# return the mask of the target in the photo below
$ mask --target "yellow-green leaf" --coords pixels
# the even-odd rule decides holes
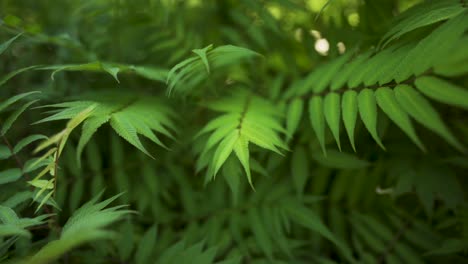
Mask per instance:
[[[231,132],[228,136],[222,140],[217,148],[213,158],[214,167],[214,171],[213,176],[216,176],[217,173],[226,160],[232,152],[234,147],[236,143],[239,138],[239,130],[237,129]]]
[[[54,186],[51,178],[51,180],[39,180],[41,179],[37,180],[29,181],[28,183],[33,186],[42,189],[53,189]]]
[[[96,104],[92,104],[94,105],[91,105],[79,113],[74,117],[67,123],[67,129],[72,130],[78,126],[80,124],[87,118],[91,115],[93,111],[96,107]]]
[[[249,184],[253,187],[251,176],[249,160],[249,152],[248,145],[249,141],[244,137],[241,135],[238,139],[234,146],[234,151],[235,153],[245,170]]]
[[[195,49],[191,51],[195,53],[195,54],[199,56],[203,63],[205,67],[207,72],[210,73],[210,67],[207,56],[207,51],[212,49],[213,45],[212,44],[202,49]]]

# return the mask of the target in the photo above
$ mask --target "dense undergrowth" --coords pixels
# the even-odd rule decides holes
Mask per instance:
[[[468,3],[463,0],[416,1],[408,0],[337,0],[333,1],[295,0],[210,0],[206,1],[134,0],[57,1],[5,0],[0,3],[0,262],[11,263],[339,263],[468,263],[468,205],[466,201],[468,154]]]

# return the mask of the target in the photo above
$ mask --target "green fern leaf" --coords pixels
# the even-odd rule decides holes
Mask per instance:
[[[364,168],[370,165],[370,163],[364,160],[360,159],[354,155],[347,153],[334,150],[329,150],[326,157],[321,153],[312,156],[314,160],[315,160],[322,165],[326,167],[332,168],[343,169],[359,169]]]
[[[93,102],[89,101],[78,101],[76,102],[71,102],[70,104],[52,105],[45,106],[45,107],[62,108],[64,109],[59,110],[55,111],[57,110],[52,111],[53,115],[51,115],[47,117],[33,123],[34,124],[39,124],[45,122],[55,121],[60,120],[71,119],[92,105],[93,105]]]
[[[40,70],[53,70],[53,71],[50,76],[52,80],[55,80],[55,75],[60,72],[63,71],[100,71],[102,70],[100,62],[90,62],[92,63],[78,64],[58,65],[48,66],[40,68]]]
[[[383,46],[407,33],[416,29],[449,19],[463,12],[465,8],[463,6],[459,1],[453,0],[442,0],[435,2],[426,2],[417,6],[407,11],[393,28],[382,37]]]
[[[82,64],[73,64],[57,65],[37,67],[40,70],[53,70],[51,75],[51,79],[54,80],[56,74],[62,71],[79,71],[102,72],[110,74],[119,84],[118,73],[134,73],[142,77],[150,80],[164,82],[169,72],[167,69],[151,67],[149,66],[137,66],[121,64],[96,61],[97,62],[93,62]]]
[[[232,152],[236,143],[239,138],[239,131],[237,130],[233,130],[222,140],[217,148],[213,158],[214,168],[214,172],[213,176],[216,176],[217,173],[226,160]]]
[[[185,242],[183,241],[181,241],[173,245],[164,252],[158,259],[158,263],[166,264],[170,264],[174,263],[178,256],[180,257],[180,256],[183,251],[185,247]]]
[[[207,73],[210,73],[210,67],[207,56],[207,51],[211,49],[212,49],[213,45],[212,44],[202,49],[195,49],[191,51],[193,52],[199,56],[203,63],[206,69]]]
[[[324,111],[325,119],[334,137],[340,151],[341,151],[340,136],[340,124],[341,118],[340,95],[336,93],[330,93],[325,96],[324,103]]]
[[[402,108],[395,97],[394,91],[387,87],[382,87],[376,90],[375,95],[379,106],[387,116],[407,134],[410,138],[421,150],[426,151],[424,146],[417,135],[414,128],[408,115]]]
[[[19,169],[16,168],[12,169],[8,169],[0,172],[0,185],[9,183],[14,182],[20,179],[22,175],[22,171]]]
[[[288,137],[291,138],[296,131],[300,122],[304,108],[304,104],[302,99],[296,98],[290,104],[288,108],[286,122],[286,128]]]
[[[305,185],[310,173],[309,170],[309,162],[307,153],[304,147],[298,145],[294,150],[292,154],[291,161],[291,174],[296,191],[298,194],[302,194],[304,190]]]
[[[249,156],[249,151],[248,146],[249,142],[248,139],[241,135],[238,139],[233,148],[235,153],[245,170],[249,184],[253,187],[250,169]]]
[[[26,228],[35,226],[43,224],[45,219],[51,215],[42,215],[35,218],[21,218],[16,214],[14,210],[6,206],[0,205],[0,220],[3,224],[0,224],[0,237],[11,236],[23,236],[29,238],[31,237],[31,234]]]
[[[1,44],[0,45],[0,55],[7,49],[8,49],[9,46],[18,38],[23,34],[21,33],[19,34],[18,34],[12,38]]]
[[[333,91],[337,90],[341,88],[352,78],[356,75],[356,73],[373,53],[373,50],[368,50],[355,58],[342,67],[340,71],[334,76],[332,81],[331,84],[331,90]]]
[[[166,81],[169,70],[165,69],[157,68],[146,66],[132,66],[134,67],[130,67],[136,74],[140,76],[150,80],[164,82]]]
[[[5,120],[1,129],[0,134],[3,136],[8,132],[12,125],[23,112],[33,104],[39,100],[35,100],[25,104],[21,107],[15,111]]]
[[[319,93],[324,91],[330,84],[334,76],[343,66],[350,58],[352,56],[353,52],[348,52],[336,59],[328,63],[330,64],[321,67],[325,68],[324,69],[324,74],[320,75],[320,76],[315,84],[314,82],[313,90],[315,93]]]
[[[110,124],[116,133],[123,138],[128,142],[150,157],[154,158],[146,149],[141,142],[137,134],[137,130],[133,124],[131,119],[123,113],[117,113],[112,115],[110,119]]]
[[[118,78],[118,73],[120,72],[120,68],[118,67],[116,67],[106,63],[101,63],[101,66],[104,71],[108,73],[119,83],[121,83],[120,82]]]
[[[115,97],[110,96],[105,93],[103,95],[97,94],[103,100],[89,101],[79,101],[69,102],[46,106],[47,107],[59,109],[51,111],[52,115],[36,122],[39,123],[57,120],[70,119],[68,126],[72,126],[72,120],[78,118],[80,113],[92,106],[95,108],[88,116],[83,116],[77,124],[84,120],[81,135],[76,152],[77,154],[78,164],[80,164],[80,156],[85,146],[96,132],[99,127],[108,122],[117,134],[146,154],[152,157],[143,145],[138,135],[142,135],[158,145],[167,148],[154,132],[158,132],[164,135],[174,139],[174,137],[171,131],[175,129],[175,125],[172,119],[175,116],[171,109],[163,105],[158,99],[151,97],[141,98],[125,94]]]
[[[218,263],[231,264],[241,263],[239,258],[228,257],[225,261],[219,262],[214,262],[215,256],[216,258],[217,247],[212,247],[205,250],[203,249],[205,242],[200,242],[192,246],[187,247],[185,241],[181,241],[166,249],[157,260],[157,263],[166,264],[171,264],[176,263],[187,264],[192,263],[209,264]]]
[[[376,67],[375,72],[369,71],[367,76],[368,80],[367,84],[373,84],[378,83],[379,85],[383,85],[391,82],[395,77],[395,69],[399,69],[405,65],[401,63],[411,51],[414,47],[414,42],[400,47],[399,45],[396,49],[395,48],[387,60],[383,64]]]
[[[231,123],[226,123],[226,125],[217,129],[211,134],[206,143],[204,150],[204,153],[208,151],[217,144],[230,133],[230,132],[238,127],[238,118]]]
[[[310,99],[309,104],[309,116],[312,127],[318,140],[324,154],[325,156],[326,154],[325,139],[325,119],[323,111],[323,101],[322,97],[318,96],[315,96]]]
[[[356,217],[356,214],[352,214],[350,221],[354,231],[355,231],[357,237],[358,237],[362,244],[366,245],[368,247],[367,251],[376,252],[376,253],[385,251],[385,243],[370,230],[369,227],[364,224],[360,218]],[[372,263],[376,263],[376,260],[373,262]]]
[[[114,233],[103,228],[121,219],[125,215],[131,212],[131,211],[120,209],[124,206],[117,206],[105,209],[104,208],[121,195],[118,195],[96,204],[96,200],[102,195],[102,191],[101,194],[97,196],[77,210],[74,213],[63,227],[60,239],[50,242],[34,255],[32,257],[25,259],[24,263],[37,263],[35,264],[49,263],[55,260],[68,251],[86,242],[102,239],[107,239],[112,237]]]
[[[10,150],[7,146],[4,145],[0,145],[0,160],[3,160],[8,158],[11,157],[12,154]]]
[[[352,147],[354,151],[356,151],[354,137],[354,132],[358,114],[358,104],[357,93],[356,91],[348,90],[343,95],[342,102],[343,122],[349,138]]]
[[[2,112],[2,111],[18,101],[28,96],[33,94],[40,93],[39,91],[31,91],[33,92],[29,92],[16,95],[6,100],[1,103],[0,104],[0,112]]]
[[[451,77],[459,76],[464,74],[468,72],[468,65],[466,62],[468,59],[468,52],[464,47],[468,46],[468,37],[464,36],[455,42],[448,50],[449,52],[440,57],[436,58],[433,64],[433,69],[435,74],[442,76]]]
[[[318,68],[310,73],[302,80],[297,81],[290,89],[292,90],[291,92],[287,91],[288,94],[291,93],[295,96],[301,96],[305,94],[309,93],[314,90],[314,86],[320,77],[320,76],[324,74],[325,68],[326,67],[318,67]]]
[[[5,224],[15,224],[15,225],[19,223],[19,218],[15,212],[15,211],[10,208],[4,206],[0,206],[0,221],[1,221]]]
[[[251,225],[251,229],[258,244],[268,258],[271,259],[273,258],[273,250],[272,239],[265,227],[265,223],[262,220],[260,214],[256,208],[253,208],[248,211],[249,224]]]
[[[156,224],[150,228],[145,233],[142,237],[139,243],[139,246],[136,253],[135,259],[137,264],[144,264],[150,262],[150,258],[154,249],[156,245],[157,228]]]
[[[191,57],[179,63],[172,68],[167,76],[166,82],[168,86],[167,94],[171,95],[174,90],[181,92],[190,90],[204,80],[208,75],[210,73],[217,69],[237,63],[244,59],[251,58],[259,55],[259,54],[248,49],[230,45],[220,46],[213,49],[211,45],[205,48],[193,50],[197,57]]]
[[[441,25],[425,38],[418,43],[407,55],[401,62],[400,66],[396,68],[394,74],[396,83],[400,83],[407,79],[412,75],[418,76],[430,69],[434,65],[434,61],[440,63],[440,58],[446,57],[450,52],[451,45],[461,38],[468,27],[468,11],[465,11]]]
[[[82,128],[82,132],[79,140],[76,152],[77,163],[80,168],[81,166],[81,154],[85,146],[89,141],[98,128],[109,121],[110,117],[111,116],[104,115],[102,116],[93,116],[84,121]]]
[[[464,148],[460,142],[454,137],[450,131],[446,126],[436,111],[426,99],[411,87],[407,85],[399,85],[394,89],[396,98],[402,108],[412,117],[418,122],[425,126],[431,130],[438,134],[454,147],[459,150],[463,152]]]
[[[1,78],[0,79],[0,88],[3,85],[12,78],[17,75],[23,72],[33,69],[37,68],[39,66],[29,66],[27,67],[18,69],[14,71],[9,73]],[[0,109],[2,109],[1,106]]]
[[[197,166],[198,171],[208,166],[207,180],[212,179],[226,161],[232,152],[234,151],[243,168],[246,173],[249,184],[253,187],[252,183],[249,160],[250,155],[248,146],[250,142],[261,147],[275,152],[281,154],[279,148],[287,150],[287,146],[279,136],[278,133],[287,133],[276,118],[281,115],[281,111],[274,108],[272,104],[261,98],[252,95],[243,91],[239,91],[235,96],[223,98],[206,104],[208,108],[218,111],[225,112],[225,114],[213,119],[198,132],[195,138],[201,140],[203,134],[211,132],[206,141],[204,146],[200,148]],[[213,153],[212,149],[217,145],[216,149]]]
[[[373,138],[378,144],[381,148],[385,150],[385,148],[380,139],[377,132],[377,108],[374,93],[372,90],[366,88],[361,91],[358,96],[358,107],[360,116],[365,126]]]
[[[13,153],[16,154],[20,152],[23,148],[35,141],[43,139],[47,139],[47,137],[43,135],[35,134],[36,135],[31,135],[27,137],[20,140],[15,146],[13,150]]]
[[[416,79],[415,84],[416,88],[422,93],[428,97],[434,100],[447,104],[463,108],[468,110],[468,91],[451,83],[436,77],[428,76],[424,76]]]
[[[282,141],[275,132],[270,129],[254,125],[256,124],[252,124],[242,127],[242,133],[248,140],[257,145],[261,147],[272,151],[282,155],[281,151],[276,147],[279,146],[283,148],[286,149],[286,147]]]
[[[340,250],[344,255],[347,260],[352,263],[355,262],[351,254],[350,249],[329,230],[327,226],[323,223],[318,215],[313,211],[307,208],[300,204],[295,203],[291,201],[286,200],[284,203],[284,207],[291,220],[317,233],[326,238],[335,244]]]
[[[349,88],[357,88],[360,84],[364,84],[364,86],[368,86],[374,84],[369,82],[372,80],[371,76],[374,76],[376,69],[380,68],[390,60],[392,56],[392,52],[394,51],[395,47],[393,47],[376,53],[362,64],[360,68],[357,68],[354,72],[350,77],[348,84]]]
[[[223,177],[227,183],[231,191],[233,201],[234,205],[237,205],[239,201],[240,182],[242,174],[242,169],[234,158],[232,155],[225,163],[226,164],[222,167],[222,171]],[[206,165],[202,167],[206,167],[209,162],[209,160]]]

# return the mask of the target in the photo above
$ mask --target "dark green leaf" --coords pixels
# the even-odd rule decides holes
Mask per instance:
[[[395,97],[394,93],[391,89],[386,87],[378,88],[375,94],[378,105],[389,118],[405,132],[418,147],[425,151],[425,148],[416,133],[410,119],[408,115],[402,108]]]
[[[434,100],[440,101],[440,102],[451,105],[463,108],[468,110],[468,91],[463,88],[441,79],[435,77],[429,76],[424,76],[416,79],[415,84],[416,88],[425,95]]]
[[[36,100],[35,100],[25,104],[21,107],[13,112],[4,122],[1,130],[0,133],[2,136],[6,134],[8,132],[12,125],[23,112],[30,106],[36,102],[38,101]]]
[[[0,56],[14,41],[22,35],[22,33],[21,33],[17,35],[12,38],[1,44],[0,45]]]
[[[431,130],[438,134],[458,150],[463,151],[464,149],[463,145],[453,136],[451,132],[444,123],[437,112],[426,99],[411,87],[407,85],[399,85],[394,89],[396,98],[402,108],[411,116],[417,121]]]
[[[21,170],[16,168],[14,169],[8,169],[0,172],[0,185],[3,184],[10,183],[16,181],[21,178],[22,174]]]
[[[357,169],[364,168],[370,165],[368,161],[362,160],[351,154],[334,150],[328,150],[327,156],[323,156],[320,152],[312,156],[314,159],[322,165],[327,167],[341,169]]]
[[[359,113],[364,124],[367,129],[373,138],[378,144],[381,148],[385,150],[385,148],[378,135],[377,130],[377,108],[374,93],[372,90],[366,88],[361,91],[358,96],[358,103]]]
[[[312,127],[323,151],[324,155],[326,155],[325,138],[325,119],[323,111],[323,101],[322,97],[318,96],[315,96],[310,99],[309,104],[309,116]]]
[[[149,263],[152,252],[153,252],[156,245],[157,225],[153,225],[148,231],[147,230],[141,239],[135,256],[136,262],[138,264],[140,264]]]

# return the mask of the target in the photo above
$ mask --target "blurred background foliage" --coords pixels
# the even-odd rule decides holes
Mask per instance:
[[[57,214],[21,227],[32,235],[2,233],[0,225],[0,260],[35,263],[226,263],[468,263],[468,211],[465,197],[468,160],[465,152],[458,152],[434,134],[424,130],[420,135],[429,150],[424,154],[387,118],[379,119],[378,130],[385,143],[386,151],[378,147],[362,123],[356,126],[356,154],[348,143],[341,152],[337,150],[331,132],[326,135],[328,155],[324,156],[308,122],[300,114],[296,122],[284,117],[291,101],[288,96],[306,83],[312,73],[347,54],[359,54],[379,49],[379,42],[405,11],[422,2],[417,0],[48,0],[1,0],[0,5],[0,44],[22,33],[0,57],[0,96],[3,100],[28,91],[42,91],[34,96],[41,106],[71,101],[121,99],[125,102],[145,98],[157,109],[170,108],[166,116],[175,124],[174,133],[164,134],[159,145],[143,140],[145,147],[154,158],[144,154],[113,125],[103,125],[84,148],[80,167],[76,155],[81,132],[72,132],[59,161],[53,198],[35,214],[36,205],[31,204],[32,195],[26,177],[3,184],[0,177],[0,216],[6,216],[10,207],[22,219],[53,213]],[[206,105],[237,91],[236,84],[253,92],[282,113],[281,123],[297,122],[286,140],[288,149],[280,155],[251,144],[253,189],[244,175],[244,169],[233,155],[229,156],[215,179],[206,176],[197,161],[206,139],[194,140],[194,136],[216,115]],[[115,215],[101,215],[116,233],[111,236],[103,235],[100,224],[93,232],[102,236],[70,242],[70,247],[57,248],[57,257],[44,249],[58,238],[65,244],[64,225],[83,205],[105,189],[106,198],[122,192],[116,199],[121,204],[128,204],[130,211],[115,211]],[[235,59],[212,70],[197,81],[178,84],[174,81],[174,94],[167,94],[168,74],[174,66],[195,55],[193,50],[230,45],[246,48],[261,55],[244,54],[248,59]],[[48,108],[34,108],[25,112],[3,138],[2,153],[8,153],[5,146],[33,134],[54,135],[64,127],[65,122],[33,123],[57,112]],[[441,103],[434,103],[442,117],[464,145],[468,145],[466,111]],[[393,42],[391,47],[414,45],[451,17],[415,29]],[[0,166],[2,173],[19,164],[25,176],[34,148],[29,146],[15,156],[3,154]],[[457,45],[461,60],[459,73],[444,78],[466,88],[467,81],[466,29]],[[35,65],[16,76],[7,74]],[[466,1],[452,1],[466,10]],[[0,120],[3,124],[7,117],[2,111]],[[323,74],[334,74],[329,67]],[[208,59],[215,61],[217,54]]]

